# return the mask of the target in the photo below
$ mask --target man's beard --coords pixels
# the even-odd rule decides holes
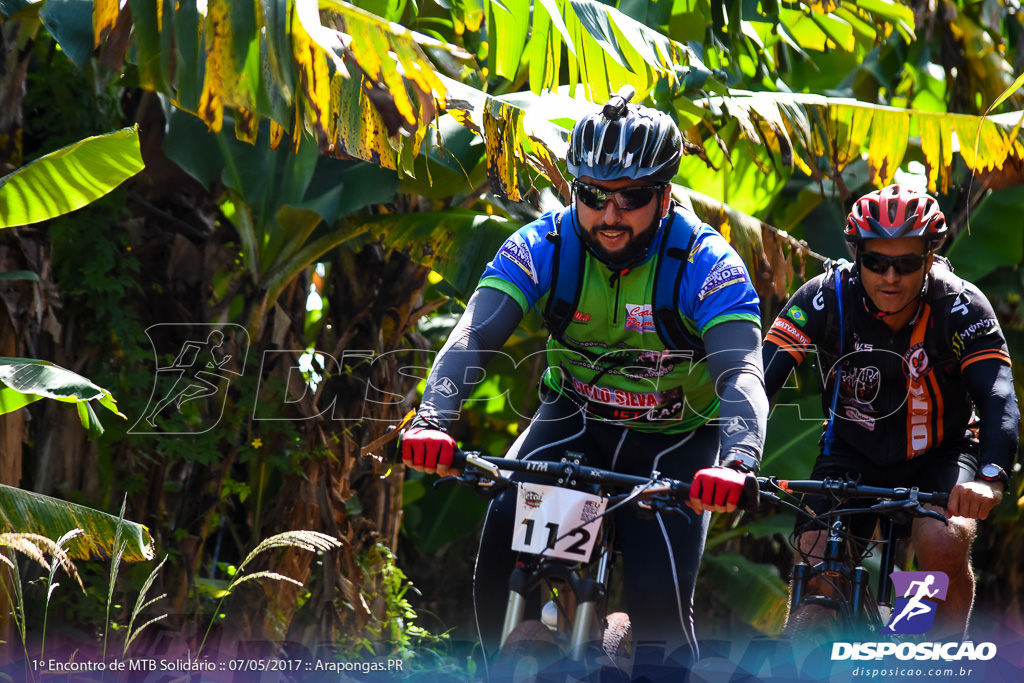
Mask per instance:
[[[646,256],[646,252],[660,224],[661,218],[656,215],[649,226],[639,234],[634,234],[632,228],[623,226],[613,227],[603,223],[597,224],[590,229],[580,231],[582,239],[592,253],[600,260],[613,270],[622,270],[634,265]],[[603,230],[627,231],[630,235],[623,248],[611,253],[601,245],[596,233]]]

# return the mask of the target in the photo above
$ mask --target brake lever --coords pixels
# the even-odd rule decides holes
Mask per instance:
[[[433,482],[433,487],[438,488],[458,483],[469,485],[480,496],[485,499],[491,499],[513,486],[513,482],[502,477],[496,478],[485,477],[481,473],[464,471],[463,473],[439,478]]]
[[[918,504],[915,511],[921,516],[935,519],[941,521],[948,526],[950,520],[944,515],[934,510],[929,510]]]
[[[473,453],[465,453],[465,464],[471,465],[487,474],[490,479],[502,479],[499,467],[487,461],[482,457]]]
[[[914,498],[903,500],[893,500],[887,501],[870,506],[866,511],[871,512],[894,509],[902,509],[909,512],[913,511],[915,517],[926,517],[935,519],[941,521],[948,526],[949,519],[946,516],[936,511],[924,508],[921,502]]]

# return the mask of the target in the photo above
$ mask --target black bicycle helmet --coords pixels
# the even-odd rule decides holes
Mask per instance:
[[[627,103],[634,92],[627,86],[611,99],[601,111],[585,116],[576,123],[570,135],[566,160],[569,173],[576,178],[587,176],[596,180],[643,179],[668,184],[678,171],[681,157],[682,137],[676,124],[668,115],[648,107]]]
[[[947,230],[945,219],[937,201],[929,195],[896,185],[890,185],[885,188],[868,193],[855,202],[847,219],[845,234],[847,241],[856,246],[863,240],[876,238],[891,239],[906,237],[926,237],[929,250],[937,249],[945,238]]]

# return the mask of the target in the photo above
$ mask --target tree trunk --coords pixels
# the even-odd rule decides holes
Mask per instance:
[[[250,585],[231,600],[223,630],[226,637],[243,641],[265,638],[313,643],[365,637],[368,625],[381,624],[387,619],[383,577],[362,571],[361,562],[378,543],[394,549],[400,526],[403,476],[384,456],[386,446],[364,454],[365,446],[387,440],[387,428],[398,424],[411,406],[401,398],[412,391],[415,380],[398,374],[396,351],[408,348],[408,334],[423,311],[419,305],[428,270],[412,263],[401,253],[386,255],[375,245],[357,254],[341,249],[332,269],[334,299],[316,348],[340,362],[341,367],[326,367],[317,402],[298,402],[306,387],[292,384],[292,406],[307,412],[293,416],[300,426],[306,452],[322,452],[299,473],[287,476],[257,536],[262,539],[287,530],[317,530],[343,539],[343,548],[322,560],[303,550],[290,549],[261,557],[248,571],[271,570],[313,585],[302,619],[295,618],[301,590],[288,582],[268,581]],[[345,355],[345,351],[371,351],[372,357],[360,363]],[[290,368],[282,362],[271,370],[283,382],[287,381]],[[293,320],[305,315],[305,299],[290,309]],[[387,403],[372,399],[385,394],[396,400]],[[297,365],[298,353],[287,365]]]

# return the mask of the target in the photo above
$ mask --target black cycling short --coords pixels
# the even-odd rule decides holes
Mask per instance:
[[[820,454],[811,473],[811,479],[846,478],[863,485],[892,488],[915,487],[924,492],[949,492],[959,483],[973,480],[977,472],[977,446],[967,441],[931,451],[912,459],[892,466],[882,467],[871,461],[862,454],[835,443],[830,455]],[[878,518],[874,515],[853,515],[853,521],[848,523],[852,534],[860,538],[870,538]],[[836,502],[821,496],[804,496],[803,504],[817,515],[836,508]],[[795,528],[798,533],[823,528],[806,514],[799,514]],[[902,527],[900,536],[905,536],[909,531],[909,527]]]

